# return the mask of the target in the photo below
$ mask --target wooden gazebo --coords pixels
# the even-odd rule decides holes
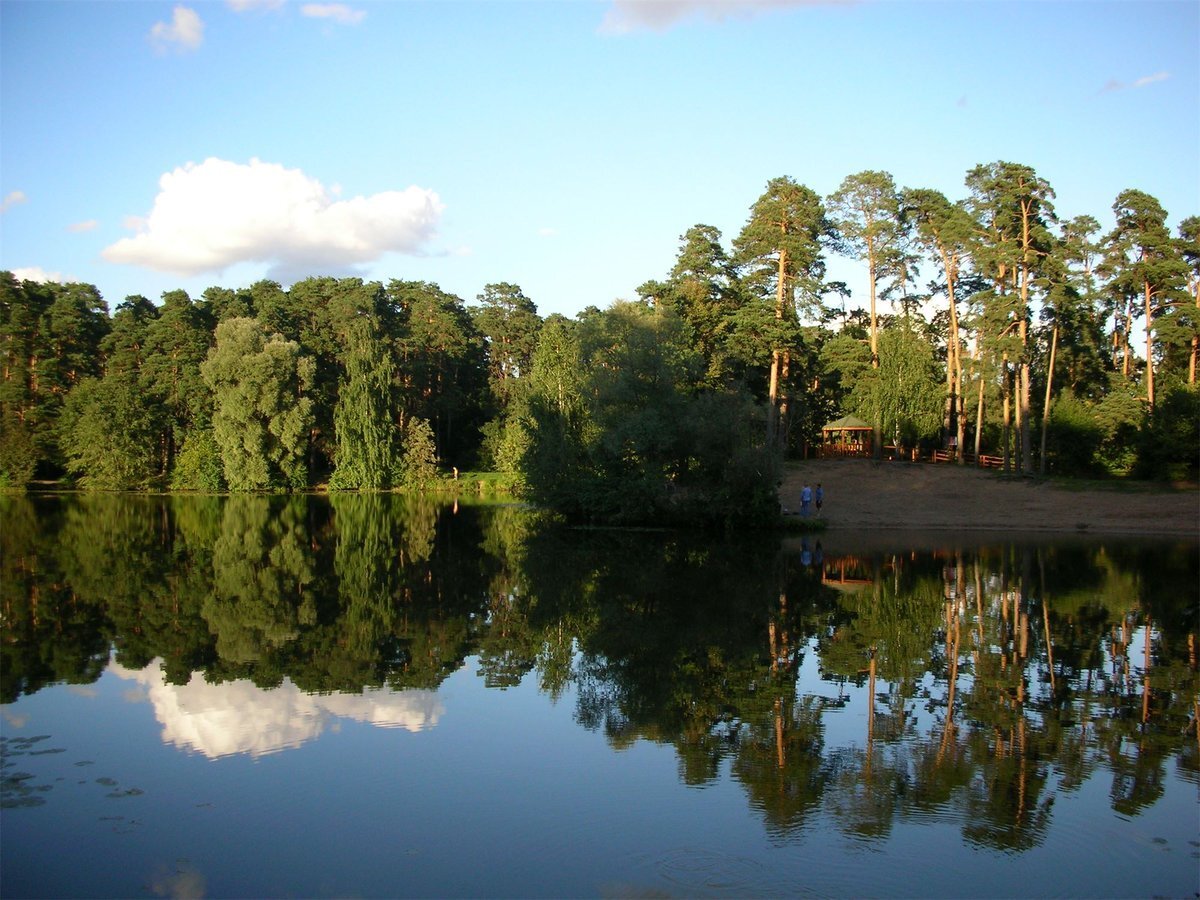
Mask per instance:
[[[869,457],[872,452],[872,426],[854,416],[845,416],[822,427],[822,436],[821,457],[826,458],[853,457]]]

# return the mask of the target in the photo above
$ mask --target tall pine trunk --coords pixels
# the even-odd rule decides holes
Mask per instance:
[[[985,380],[980,366],[978,393],[974,442],[974,453],[977,467],[979,464],[979,458],[982,446],[982,440],[985,406]],[[980,362],[982,363],[982,353],[981,348],[977,346],[977,351]]]
[[[1143,286],[1146,345],[1146,383],[1148,407],[1153,410],[1155,403],[1155,389],[1153,355],[1152,290],[1150,281],[1144,281]]]
[[[1046,458],[1047,436],[1049,427],[1051,395],[1058,336],[1058,325],[1055,324],[1052,335],[1052,341],[1049,359],[1045,397],[1042,420],[1042,427],[1039,460],[1039,473],[1044,476],[1046,472]]]
[[[780,394],[784,387],[782,383],[785,375],[784,351],[777,347],[773,352],[769,382],[767,444],[774,449],[780,446]],[[779,252],[775,317],[778,323],[783,320],[785,311],[787,260],[787,250],[781,248]]]
[[[1002,380],[1003,438],[1003,471],[1008,474],[1011,470],[1011,399],[1010,378],[1007,351],[1003,356]]]
[[[957,262],[943,255],[943,265],[947,275],[947,289],[950,317],[950,346],[951,352],[947,361],[950,374],[949,398],[955,434],[956,463],[963,464],[965,429],[963,417],[964,405],[962,396],[963,378],[961,350],[956,303],[955,288]]]

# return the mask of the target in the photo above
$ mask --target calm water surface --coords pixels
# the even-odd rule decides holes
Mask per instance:
[[[717,540],[662,533],[584,532],[547,528],[519,507],[446,507],[399,497],[66,497],[0,498],[2,785],[0,891],[5,897],[525,896],[529,897],[958,896],[1194,896],[1200,888],[1198,547],[1123,539],[1025,544],[948,540],[934,550],[831,534],[822,543],[757,535]]]

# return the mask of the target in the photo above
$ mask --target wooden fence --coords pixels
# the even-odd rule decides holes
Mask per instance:
[[[974,454],[964,454],[964,463],[971,465],[977,465],[983,468],[1003,468],[1003,457],[997,456],[980,454],[977,461]],[[957,456],[953,451],[939,450],[934,450],[931,455],[931,461],[936,463],[945,462],[954,462]]]

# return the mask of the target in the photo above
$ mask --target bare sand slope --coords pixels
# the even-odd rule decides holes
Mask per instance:
[[[944,464],[877,462],[866,460],[822,460],[788,464],[779,497],[786,511],[799,511],[802,486],[823,484],[825,499],[822,515],[830,529],[876,529],[1035,532],[1170,535],[1200,537],[1200,488],[1146,488],[1138,490],[1073,490],[1040,480],[1001,476],[996,473]]]

